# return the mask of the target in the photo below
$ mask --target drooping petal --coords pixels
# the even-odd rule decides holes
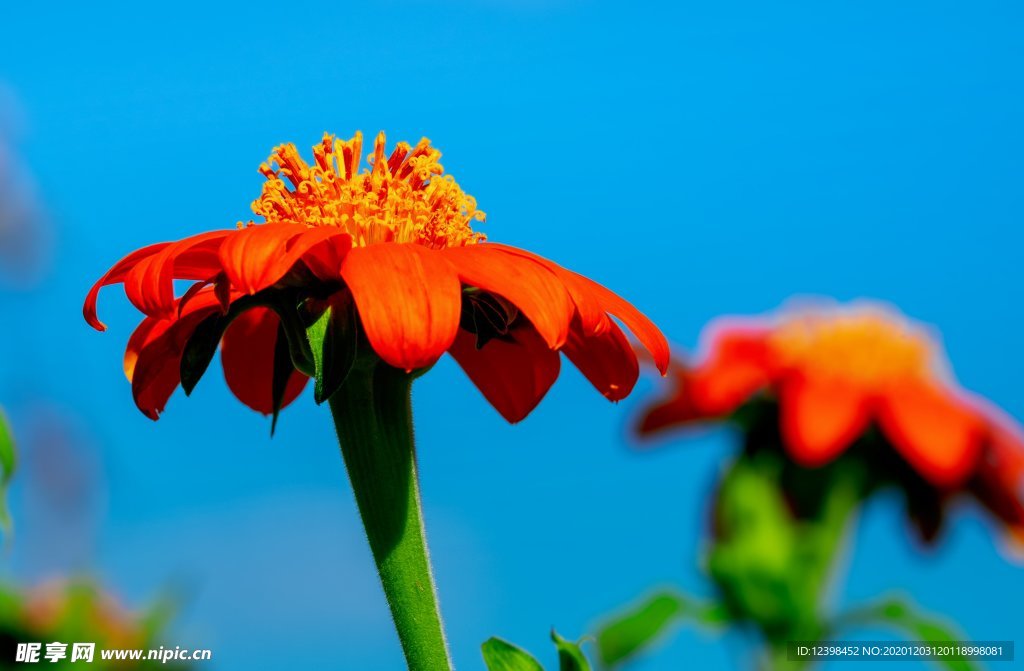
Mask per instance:
[[[645,436],[659,432],[665,429],[688,424],[692,422],[707,418],[701,411],[693,407],[693,399],[689,392],[688,377],[689,372],[683,365],[675,364],[668,370],[668,376],[673,379],[672,388],[669,394],[646,408],[641,416],[636,428],[640,435]]]
[[[643,314],[627,301],[610,290],[588,278],[577,275],[606,312],[620,319],[647,350],[652,357],[657,368],[664,376],[667,372],[670,358],[670,350],[666,339],[659,329]]]
[[[558,277],[574,303],[584,333],[598,335],[606,331],[611,323],[601,304],[591,292],[585,280],[579,275],[547,259],[526,250],[497,243],[487,243],[487,246],[503,250],[511,254],[522,256],[533,260],[543,265]]]
[[[619,401],[629,395],[638,379],[639,367],[635,353],[620,328],[611,322],[608,329],[600,335],[586,335],[575,330],[571,331],[568,342],[562,350],[566,355],[600,393],[613,402]]]
[[[291,223],[273,223],[248,226],[233,233],[219,249],[220,262],[232,285],[244,293],[253,294],[276,283],[301,259],[313,248],[328,241],[335,240],[332,250],[343,256],[351,246],[351,237],[340,228],[327,226],[312,227]]]
[[[511,302],[526,316],[551,349],[559,349],[566,343],[574,310],[570,297],[564,285],[557,276],[542,264],[523,255],[512,253],[497,245],[483,243],[469,246],[446,249],[442,252],[455,268],[462,282],[499,295]]]
[[[132,377],[132,391],[134,400],[138,408],[150,419],[157,420],[164,409],[168,400],[180,383],[179,365],[180,361],[180,352],[176,357],[171,338],[165,335],[154,341],[139,354]]]
[[[107,327],[98,319],[97,310],[97,301],[99,292],[102,287],[117,283],[122,282],[126,274],[139,262],[161,251],[172,243],[166,242],[147,246],[135,251],[120,260],[112,267],[91,287],[83,306],[83,315],[91,327],[103,332]]]
[[[988,433],[971,487],[978,499],[1007,526],[1015,555],[1024,547],[1024,432],[1011,420],[1005,417],[991,418]]]
[[[408,371],[431,365],[450,347],[455,338],[459,323],[461,302],[461,287],[455,271],[443,256],[436,251],[413,244],[382,243],[353,249],[346,257],[341,269],[342,276],[352,292],[366,336],[376,353],[390,365]]]
[[[857,387],[838,379],[795,374],[781,382],[778,390],[782,436],[793,459],[804,466],[813,467],[820,466],[832,460],[863,433],[870,419],[870,399]]]
[[[530,324],[523,324],[510,331],[510,340],[493,338],[478,350],[476,346],[476,335],[460,329],[449,352],[488,401],[510,423],[520,422],[537,406],[557,378],[560,370],[560,359],[558,353],[550,348]]]
[[[156,420],[164,408],[168,399],[180,383],[180,362],[185,345],[199,323],[219,309],[217,298],[211,289],[197,294],[180,316],[162,320],[147,316],[129,339],[124,361],[125,372],[132,384],[133,397],[140,410],[151,419]]]
[[[165,331],[173,322],[169,320],[162,320],[152,317],[145,317],[129,337],[123,361],[123,369],[127,379],[131,382],[140,353],[146,345]]]
[[[772,378],[766,330],[738,325],[718,327],[712,337],[706,358],[701,364],[687,371],[685,392],[691,397],[692,407],[702,416],[709,418],[726,415],[736,410],[754,394],[768,385]]]
[[[123,280],[127,297],[145,315],[161,318],[170,318],[176,305],[173,283],[175,279],[206,280],[221,271],[215,251],[232,231],[219,230],[199,234],[167,245],[156,253],[141,260],[129,270]]]
[[[984,423],[966,401],[934,383],[914,380],[893,386],[882,399],[879,421],[887,437],[904,458],[927,480],[939,487],[955,485],[967,477],[976,463],[984,431]]]
[[[273,395],[274,361],[280,320],[275,312],[269,308],[257,307],[246,311],[233,320],[225,331],[222,343],[221,359],[227,384],[238,399],[251,408],[266,415],[274,411]],[[298,371],[293,370],[287,383],[281,407],[285,407],[297,398],[309,378]]]

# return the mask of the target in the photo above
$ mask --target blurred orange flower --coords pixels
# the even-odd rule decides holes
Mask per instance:
[[[1024,505],[1020,488],[1024,478],[1024,444],[1019,427],[989,403],[962,390],[948,375],[940,345],[924,331],[891,308],[871,303],[855,303],[847,306],[829,305],[784,311],[767,318],[725,318],[708,328],[706,355],[697,365],[673,364],[670,373],[676,384],[668,396],[648,406],[638,428],[641,434],[654,434],[670,427],[727,417],[749,401],[762,395],[776,402],[782,445],[792,460],[803,467],[819,467],[837,458],[871,427],[876,427],[896,452],[931,487],[948,491],[968,483],[991,509],[1013,526],[1024,530]]]
[[[325,300],[355,304],[362,334],[382,361],[405,371],[427,368],[448,351],[489,401],[511,423],[522,419],[535,407],[558,376],[562,351],[601,393],[613,401],[627,396],[639,373],[635,354],[610,314],[621,320],[649,351],[663,373],[668,366],[668,344],[655,326],[629,303],[597,283],[524,250],[488,242],[470,226],[485,216],[439,164],[440,153],[424,138],[414,147],[402,142],[386,157],[384,133],[377,136],[369,168],[360,172],[362,135],[343,141],[328,135],[313,150],[315,162],[307,165],[292,144],[280,145],[259,170],[268,179],[252,208],[264,221],[140,248],[114,265],[91,289],[84,305],[85,318],[95,329],[105,329],[95,313],[99,288],[121,282],[131,302],[147,316],[130,338],[124,364],[137,406],[155,420],[180,382],[183,350],[199,326],[253,296],[273,298],[235,315],[223,335],[222,360],[228,385],[242,402],[263,413],[275,412],[300,394],[310,370],[292,370],[286,380],[275,379],[275,356],[292,312],[303,300]],[[181,297],[175,295],[174,280],[195,281]]]
[[[93,583],[78,581],[55,581],[43,584],[23,593],[3,590],[4,607],[1,619],[4,627],[22,630],[24,634],[52,637],[66,630],[87,626],[90,634],[104,646],[126,648],[143,646],[149,638],[144,613],[134,614],[125,609],[114,597],[103,592]]]

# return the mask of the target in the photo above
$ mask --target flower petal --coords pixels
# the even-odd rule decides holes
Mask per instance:
[[[125,276],[137,263],[158,253],[172,243],[166,242],[148,246],[135,251],[120,260],[112,267],[91,287],[83,306],[83,315],[88,323],[97,330],[104,331],[107,327],[98,319],[97,310],[97,301],[99,292],[102,287],[117,283],[122,282]]]
[[[768,385],[771,381],[772,373],[769,363],[769,349],[766,330],[736,325],[714,329],[706,360],[686,373],[685,393],[690,396],[691,406],[701,416],[710,418],[726,415],[736,410],[754,394]]]
[[[162,319],[146,317],[129,339],[124,361],[125,372],[132,384],[133,397],[140,410],[151,419],[156,420],[180,382],[180,361],[186,343],[200,322],[219,309],[217,298],[212,290],[201,292],[190,303],[180,318]]]
[[[791,376],[783,382],[778,390],[781,420],[781,432],[792,459],[805,466],[812,467],[824,465],[844,450],[864,432],[870,419],[870,409],[868,399],[860,389],[836,379],[816,377],[801,374]]]
[[[670,358],[670,351],[666,338],[656,326],[644,315],[627,301],[605,287],[589,279],[577,274],[587,288],[606,312],[621,320],[647,350],[652,357],[657,368],[664,376],[667,372]]]
[[[451,345],[458,329],[461,303],[461,288],[455,271],[441,253],[413,244],[382,243],[353,249],[346,257],[341,269],[342,276],[352,292],[366,335],[372,347],[383,360],[392,366],[408,371],[432,365]]]
[[[668,428],[686,424],[698,420],[706,418],[702,412],[693,407],[693,399],[689,392],[688,377],[689,371],[680,364],[675,364],[668,370],[668,376],[673,379],[673,386],[668,396],[662,398],[645,409],[637,425],[637,432],[642,436],[657,433]]]
[[[460,330],[449,352],[484,396],[507,421],[514,423],[521,421],[536,407],[557,378],[560,370],[560,359],[558,353],[550,348],[531,325],[523,324],[510,331],[511,340],[492,338],[480,349],[476,349],[476,336],[468,331]]]
[[[558,277],[575,305],[584,333],[597,335],[603,333],[611,323],[605,310],[590,290],[587,283],[583,277],[547,259],[526,250],[497,243],[487,243],[488,246],[531,259],[543,265]]]
[[[909,381],[889,389],[882,400],[879,421],[888,438],[907,461],[928,481],[938,486],[950,486],[960,482],[969,475],[977,461],[984,430],[984,423],[966,401],[948,390],[923,381]]]
[[[160,318],[170,318],[175,306],[174,279],[206,280],[221,271],[215,251],[232,231],[218,230],[199,234],[167,245],[154,254],[142,259],[129,270],[123,281],[128,299],[144,314]]]
[[[1006,417],[995,420],[990,419],[991,427],[971,488],[979,500],[1006,525],[1012,540],[1019,544],[1024,542],[1024,435],[1019,427]]]
[[[236,397],[250,408],[267,415],[274,412],[273,394],[274,362],[280,320],[275,312],[269,308],[257,307],[246,311],[233,320],[226,330],[222,342],[221,358],[227,384]],[[287,384],[281,408],[287,406],[301,393],[308,379],[304,374],[293,370]]]
[[[251,225],[236,231],[221,246],[219,254],[222,266],[233,286],[242,291],[251,295],[276,283],[312,248],[335,238],[346,241],[339,243],[343,250],[335,250],[342,256],[351,246],[351,237],[340,228],[332,227],[308,227],[301,224],[285,223]]]
[[[568,337],[570,323],[574,312],[570,297],[563,283],[544,265],[528,257],[510,252],[497,245],[483,243],[464,247],[448,248],[442,252],[455,268],[462,282],[499,295],[515,305],[531,323],[552,349],[559,349],[564,345]]]
[[[628,396],[637,381],[639,370],[637,358],[631,346],[619,327],[610,322],[608,330],[599,335],[585,335],[574,330],[570,332],[569,340],[562,351],[587,378],[598,391],[611,401],[616,402]]]

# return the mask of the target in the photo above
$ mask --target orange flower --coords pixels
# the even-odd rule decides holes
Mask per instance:
[[[119,261],[94,285],[85,302],[84,316],[97,330],[105,328],[96,315],[96,298],[101,287],[121,282],[130,300],[146,317],[129,340],[124,366],[138,407],[155,420],[194,359],[188,347],[197,332],[222,334],[222,361],[228,385],[242,402],[263,413],[275,412],[299,395],[311,370],[289,336],[313,306],[354,304],[362,337],[384,362],[404,371],[423,370],[448,351],[494,407],[511,423],[523,419],[539,402],[558,375],[562,351],[604,396],[616,402],[631,392],[638,373],[637,359],[611,314],[631,330],[665,372],[669,349],[660,331],[629,303],[599,284],[524,250],[488,242],[470,226],[485,216],[438,163],[440,153],[424,138],[414,147],[402,142],[386,157],[384,135],[378,135],[368,169],[359,172],[363,138],[359,134],[345,142],[328,135],[313,150],[314,164],[306,164],[292,144],[278,146],[259,170],[268,179],[251,209],[265,221],[144,247]],[[174,280],[195,282],[181,297],[175,295]],[[298,368],[280,364],[289,347]]]
[[[1024,480],[1024,445],[1019,428],[984,401],[966,393],[943,374],[943,356],[937,343],[894,311],[875,304],[855,304],[847,307],[827,306],[801,311],[787,311],[768,319],[726,319],[711,328],[706,358],[696,366],[672,366],[675,387],[670,397],[653,404],[642,418],[640,432],[648,435],[672,426],[726,417],[753,398],[764,394],[777,403],[779,428],[784,448],[796,463],[810,468],[831,462],[874,425],[900,457],[932,488],[945,492],[966,484],[1005,521],[1024,530],[1024,505],[1019,487]]]

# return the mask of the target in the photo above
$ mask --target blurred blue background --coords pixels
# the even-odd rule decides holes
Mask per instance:
[[[0,395],[23,438],[26,468],[13,494],[19,535],[7,570],[27,581],[75,570],[95,570],[130,604],[143,605],[168,585],[184,585],[190,598],[169,639],[173,645],[213,648],[215,669],[332,668],[390,671],[401,667],[400,652],[363,538],[327,412],[307,394],[285,412],[273,441],[267,421],[233,400],[217,370],[187,400],[178,392],[157,424],[135,410],[119,361],[137,315],[117,288],[104,292],[100,308],[111,332],[96,334],[80,318],[88,285],[112,263],[136,247],[246,220],[262,180],[255,169],[277,142],[314,145],[326,129],[344,135],[386,129],[391,141],[429,136],[444,153],[444,164],[487,213],[490,239],[530,248],[605,283],[645,310],[680,346],[692,348],[704,323],[722,313],[763,313],[795,293],[885,299],[941,330],[959,380],[1020,418],[1024,189],[1024,6],[1012,2],[658,3],[567,0],[439,0],[430,2],[217,5],[213,3],[37,5],[10,2],[3,10],[7,56],[0,68],[9,139],[43,203],[54,233],[48,270],[33,288],[13,287],[2,293]],[[442,603],[458,668],[482,669],[478,645],[490,635],[506,636],[551,663],[548,627],[572,637],[584,634],[599,616],[660,583],[706,592],[698,565],[711,485],[733,445],[729,434],[712,433],[643,453],[626,448],[628,424],[653,380],[620,406],[610,406],[569,366],[542,406],[522,424],[508,427],[447,358],[419,383],[415,395],[423,494]],[[1023,574],[1000,554],[997,531],[971,507],[958,511],[936,551],[918,548],[895,498],[876,500],[865,513],[837,597],[840,606],[900,587],[928,609],[952,614],[973,639],[1012,639],[1020,631],[1011,614],[1024,599]],[[717,668],[749,659],[745,641],[684,631],[636,669]]]

